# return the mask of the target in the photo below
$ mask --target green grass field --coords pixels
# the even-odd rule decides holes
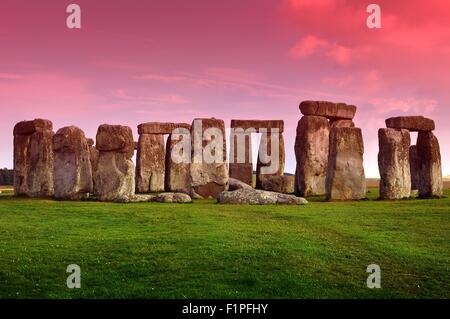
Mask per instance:
[[[122,204],[91,202],[64,202],[15,198],[7,194],[0,195],[0,298],[450,298],[450,199],[430,200],[405,200],[394,202],[377,201],[377,189],[371,189],[369,201],[337,203],[323,202],[316,198],[307,206],[223,206],[211,201],[199,201],[186,205],[152,203]],[[66,266],[77,263],[81,268],[82,289],[69,290],[66,286]],[[371,290],[366,287],[367,266],[373,263],[381,265],[382,289]]]

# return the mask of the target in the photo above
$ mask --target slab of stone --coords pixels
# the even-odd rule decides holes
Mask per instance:
[[[230,139],[231,143],[230,148],[230,156],[229,171],[230,177],[237,179],[249,185],[253,185],[253,167],[252,150],[252,146],[251,133],[245,133],[243,129],[242,130],[232,131],[230,135]]]
[[[225,126],[223,120],[213,118],[209,119],[194,119],[191,130],[193,162],[190,166],[191,193],[194,198],[202,197],[203,198],[216,198],[219,193],[228,189],[228,182],[229,178],[227,158],[227,154],[225,132]],[[205,131],[211,132],[209,129],[215,130],[223,136],[216,138],[212,136],[205,138]],[[205,158],[205,154],[214,155],[218,160]]]
[[[411,185],[411,190],[414,191],[418,191],[419,187],[420,179],[420,171],[419,160],[417,152],[417,147],[416,145],[412,145],[411,147],[410,145],[409,156],[410,165]]]
[[[237,120],[235,119],[231,121],[231,128],[242,128],[245,132],[245,130],[254,129],[255,133],[259,133],[263,131],[265,129],[267,129],[267,131],[271,131],[271,129],[278,129],[279,132],[282,133],[284,132],[284,121],[282,120]]]
[[[185,141],[191,145],[191,139],[190,134],[179,134],[183,132],[181,129],[180,131],[173,135],[169,135],[166,144],[166,154],[165,159],[166,163],[165,184],[166,191],[190,194],[191,193],[190,178],[190,162],[183,159],[183,151],[190,151],[188,150],[184,150],[184,147],[177,147],[178,143],[183,143]],[[189,157],[192,152],[188,152]]]
[[[218,199],[218,203],[223,204],[237,204],[260,205],[273,205],[277,204],[282,205],[305,205],[309,203],[303,198],[294,195],[282,194],[268,191],[251,189],[240,189],[233,191],[226,191],[219,194]]]
[[[330,123],[330,128],[334,128],[349,127],[355,127],[355,125],[353,121],[351,120],[331,120]]]
[[[74,200],[87,199],[93,191],[93,179],[89,147],[83,131],[75,126],[70,126],[58,130],[53,138],[54,164],[54,195],[56,199]]]
[[[406,129],[410,131],[415,131],[419,132],[424,131],[422,132],[432,131],[435,129],[435,125],[434,121],[428,118],[421,116],[403,116],[399,117],[393,117],[385,120],[387,128]]]
[[[147,122],[149,123],[144,123],[139,125],[138,128],[138,132],[140,135],[143,134],[172,134],[173,130],[177,128],[183,128],[190,129],[190,125],[186,123],[178,123],[158,122]]]
[[[296,174],[297,184],[296,193],[301,196],[316,196],[325,194],[325,186],[328,164],[329,142],[330,127],[328,121],[325,117],[313,116],[303,116],[298,123],[296,140],[295,145],[295,151],[297,163]]]
[[[17,196],[23,195],[31,197],[48,197],[53,196],[54,192],[53,175],[53,138],[52,123],[47,120],[38,119],[33,121],[19,122],[14,129],[14,191]]]
[[[411,142],[410,138],[410,134],[408,130],[400,130],[387,128],[383,128],[378,130],[379,146],[378,162],[380,175],[380,198],[386,200],[393,200],[407,198],[411,197],[411,180],[410,159],[410,155],[409,151]]]
[[[419,186],[419,197],[424,198],[428,198],[441,197],[443,194],[443,186],[442,171],[440,147],[438,140],[432,132],[419,132],[418,136],[417,145],[418,162],[420,171]]]
[[[326,198],[329,200],[358,200],[366,198],[366,182],[363,164],[363,159],[364,147],[362,133],[360,128],[333,128],[330,134],[330,145],[328,163],[328,169],[326,183]]]
[[[322,116],[332,120],[341,119],[347,119],[351,120],[354,118],[357,108],[356,106],[352,105],[348,105],[344,103],[335,103],[327,101],[303,101],[300,105],[300,109],[301,113],[305,115],[316,116]]]
[[[168,203],[191,203],[192,201],[191,197],[188,195],[184,193],[171,193],[167,192],[169,193],[162,193],[158,195],[152,200],[153,202]]]
[[[229,191],[232,191],[240,189],[253,189],[253,187],[237,179],[230,177],[229,180]]]
[[[139,193],[160,192],[165,190],[165,153],[164,136],[159,134],[141,134],[139,137],[137,154],[136,177],[136,191]]]
[[[134,143],[132,131],[130,127],[117,125],[110,125],[104,124],[99,127],[96,138],[96,148],[101,152],[114,152],[126,154],[126,158],[131,159],[134,154]]]
[[[267,176],[263,175],[259,178],[261,178],[261,186],[262,190],[277,192],[277,193],[292,194],[295,192],[295,176],[290,176],[286,175],[280,176]]]
[[[285,163],[285,147],[283,134],[265,133],[267,134],[262,134],[260,143],[259,147],[257,164],[256,177],[256,188],[260,189],[262,188],[261,181],[261,176],[280,176],[284,175]],[[272,141],[275,137],[274,145],[278,144],[278,156],[274,153],[272,153]],[[273,163],[272,156],[278,163]]]

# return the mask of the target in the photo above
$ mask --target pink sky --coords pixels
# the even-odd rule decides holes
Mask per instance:
[[[293,147],[297,122],[301,116],[298,107],[300,101],[310,99],[340,101],[357,105],[356,125],[363,129],[366,150],[365,157],[366,176],[377,176],[377,131],[388,117],[403,115],[426,115],[436,120],[436,134],[440,140],[444,174],[450,175],[450,74],[450,1],[446,0],[352,0],[197,0],[193,1],[179,0],[149,1],[135,0],[42,0],[38,1],[1,0],[0,9],[0,167],[12,167],[12,130],[15,122],[38,117],[52,119],[55,129],[74,124],[85,130],[87,136],[94,137],[98,126],[103,123],[129,125],[136,131],[137,124],[150,121],[190,121],[197,116],[223,118],[228,126],[231,119],[284,119],[286,128],[287,172],[294,172],[295,162]],[[66,5],[76,3],[82,7],[82,30],[70,30],[65,27]],[[366,6],[375,2],[382,7],[382,30],[371,30],[366,27]]]

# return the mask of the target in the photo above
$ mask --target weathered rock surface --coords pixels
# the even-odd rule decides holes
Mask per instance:
[[[284,204],[297,205],[305,205],[309,203],[303,198],[292,195],[282,194],[279,193],[252,189],[240,189],[235,191],[226,191],[219,194],[218,199],[218,203],[223,204],[239,204],[262,205]]]
[[[419,197],[424,198],[441,197],[443,194],[443,183],[442,174],[441,157],[439,143],[435,135],[431,132],[419,132],[417,143],[417,152],[419,161],[418,161],[420,170],[419,191]]]
[[[165,203],[191,203],[192,201],[191,197],[188,195],[184,193],[161,193],[152,200],[152,201],[156,202]]]
[[[281,176],[277,176],[263,175],[260,177],[261,181],[261,187],[263,190],[277,192],[277,193],[292,194],[295,192],[295,176],[287,176],[285,175]]]
[[[420,179],[420,171],[419,160],[417,152],[417,146],[415,145],[411,145],[413,146],[410,146],[409,154],[411,182],[411,190],[414,191],[414,190],[418,191],[419,187]]]
[[[330,127],[328,121],[325,117],[313,116],[303,116],[298,123],[297,130],[297,135],[295,145],[295,151],[297,162],[296,176],[297,180],[297,186],[296,193],[302,196],[313,196],[325,194],[325,186],[328,164],[329,142]]]
[[[164,135],[158,134],[141,134],[138,143],[136,177],[136,190],[138,193],[159,192],[164,191],[165,175],[165,156]]]
[[[131,128],[122,126],[101,125],[97,134],[96,146],[99,151],[98,166],[94,174],[95,194],[100,201],[127,201],[135,195],[135,166],[131,159],[134,153],[134,142]]]
[[[144,134],[172,134],[173,130],[177,128],[183,128],[190,129],[190,125],[185,123],[180,123],[154,122],[150,122],[148,123],[144,123],[139,125],[138,127],[138,131],[139,135]]]
[[[269,131],[272,129],[278,129],[280,133],[284,133],[284,121],[282,120],[232,120],[231,123],[231,128],[240,128],[244,130],[254,129],[256,134],[266,130]]]
[[[305,115],[318,116],[322,116],[332,120],[339,119],[347,119],[352,120],[354,117],[357,109],[356,106],[350,105],[343,103],[336,103],[325,101],[303,101],[300,105],[300,109],[301,113]]]
[[[249,185],[253,185],[253,169],[252,146],[251,133],[245,133],[244,129],[236,129],[235,132],[233,127],[230,135],[230,139],[231,143],[230,148],[230,156],[229,171],[230,177],[237,179]]]
[[[59,129],[53,138],[54,164],[54,194],[55,198],[60,199],[77,200],[89,197],[89,194],[93,193],[93,182],[89,148],[88,143],[82,130],[74,126]]]
[[[330,128],[334,128],[351,127],[355,127],[355,125],[353,121],[351,120],[331,120],[330,123]]]
[[[31,121],[19,122],[14,128],[14,185],[15,195],[24,195],[32,197],[48,197],[54,195],[53,172],[53,127],[51,122],[47,120],[38,119]]]
[[[397,117],[390,118],[385,121],[388,128],[402,129],[406,129],[410,131],[425,131],[423,132],[432,131],[435,129],[435,124],[433,120],[426,118],[422,116],[403,116]]]
[[[328,170],[326,182],[326,197],[330,200],[353,200],[364,199],[366,196],[366,182],[363,164],[363,158],[364,148],[361,128],[333,128],[330,134],[330,144],[328,164]]]
[[[380,199],[391,200],[406,198],[411,197],[411,182],[410,159],[409,149],[411,141],[410,138],[410,134],[408,130],[400,130],[387,128],[383,128],[378,131],[379,147],[378,161],[380,176]]]
[[[177,144],[186,141],[191,145],[190,134],[180,134],[184,132],[181,130],[174,135],[169,135],[166,145],[166,158],[165,156],[166,163],[165,186],[166,190],[170,192],[179,192],[188,194],[191,192],[190,179],[190,162],[183,159],[183,151],[189,151],[177,146]],[[189,157],[192,152],[188,152]]]
[[[261,181],[261,176],[280,176],[284,174],[285,164],[285,149],[284,138],[282,133],[276,134],[278,133],[269,132],[262,135],[258,153],[257,167],[256,174],[256,188],[260,189],[262,188]],[[274,146],[278,145],[278,155],[277,152],[272,152],[272,144]]]
[[[253,189],[253,187],[237,179],[230,177],[229,180],[229,191],[232,191],[240,189]]]
[[[190,166],[191,193],[194,198],[200,197],[207,198],[216,198],[219,193],[228,189],[228,183],[229,177],[228,170],[225,134],[225,126],[223,120],[213,119],[195,119],[191,128],[193,162]],[[220,136],[204,136],[207,129],[210,133],[215,129]]]

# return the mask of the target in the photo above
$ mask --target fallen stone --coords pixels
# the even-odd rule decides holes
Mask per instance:
[[[237,179],[230,177],[229,180],[229,191],[232,191],[240,189],[253,189],[253,187]]]
[[[421,116],[403,116],[401,117],[396,117],[390,118],[385,121],[388,128],[402,129],[406,129],[410,131],[418,131],[418,132],[422,131],[426,132],[428,131],[432,131],[435,129],[435,125],[434,121],[428,118]]]
[[[292,194],[295,192],[295,176],[289,176],[285,175],[281,176],[270,176],[261,175],[261,187],[263,190],[277,192],[277,193]]]
[[[297,184],[296,193],[302,196],[311,196],[324,195],[328,164],[329,141],[330,127],[328,121],[325,117],[313,116],[303,116],[298,123],[296,140],[295,145],[295,151],[297,163],[296,174]]]
[[[351,120],[354,118],[357,108],[353,105],[348,105],[344,103],[336,103],[325,101],[303,101],[300,105],[300,109],[301,113],[305,115],[316,116],[322,116],[332,120],[339,119],[347,119]]]
[[[54,192],[53,175],[53,164],[54,160],[53,153],[53,138],[52,123],[47,120],[38,119],[33,121],[20,122],[14,128],[14,193],[18,196],[23,195],[31,197],[48,197],[53,196]]]
[[[411,182],[410,159],[409,149],[410,147],[410,134],[408,130],[399,130],[387,128],[383,128],[378,131],[379,147],[378,161],[380,176],[380,199],[391,200],[406,198],[411,197]]]
[[[418,136],[417,145],[418,162],[420,170],[419,189],[419,197],[426,198],[441,197],[443,194],[443,185],[442,172],[441,157],[439,143],[435,135],[431,132],[419,132]]]
[[[82,130],[74,126],[59,129],[53,138],[54,164],[54,195],[56,199],[78,200],[88,198],[93,191],[93,183],[92,170],[88,143]]]
[[[164,191],[165,175],[165,153],[164,136],[159,134],[141,134],[139,138],[137,155],[136,176],[136,190],[138,193],[159,192]]]
[[[290,205],[305,205],[309,203],[303,198],[294,195],[280,194],[280,193],[251,189],[240,189],[235,191],[226,191],[219,194],[218,199],[218,203],[223,204],[239,204],[262,205],[287,204]]]
[[[326,198],[329,200],[357,200],[366,198],[366,182],[363,164],[363,158],[364,148],[361,128],[333,128],[330,134],[330,144],[328,164],[328,171],[326,181]]]
[[[188,195],[184,193],[161,193],[152,200],[152,201],[156,202],[165,203],[191,203],[192,201],[191,197]]]

